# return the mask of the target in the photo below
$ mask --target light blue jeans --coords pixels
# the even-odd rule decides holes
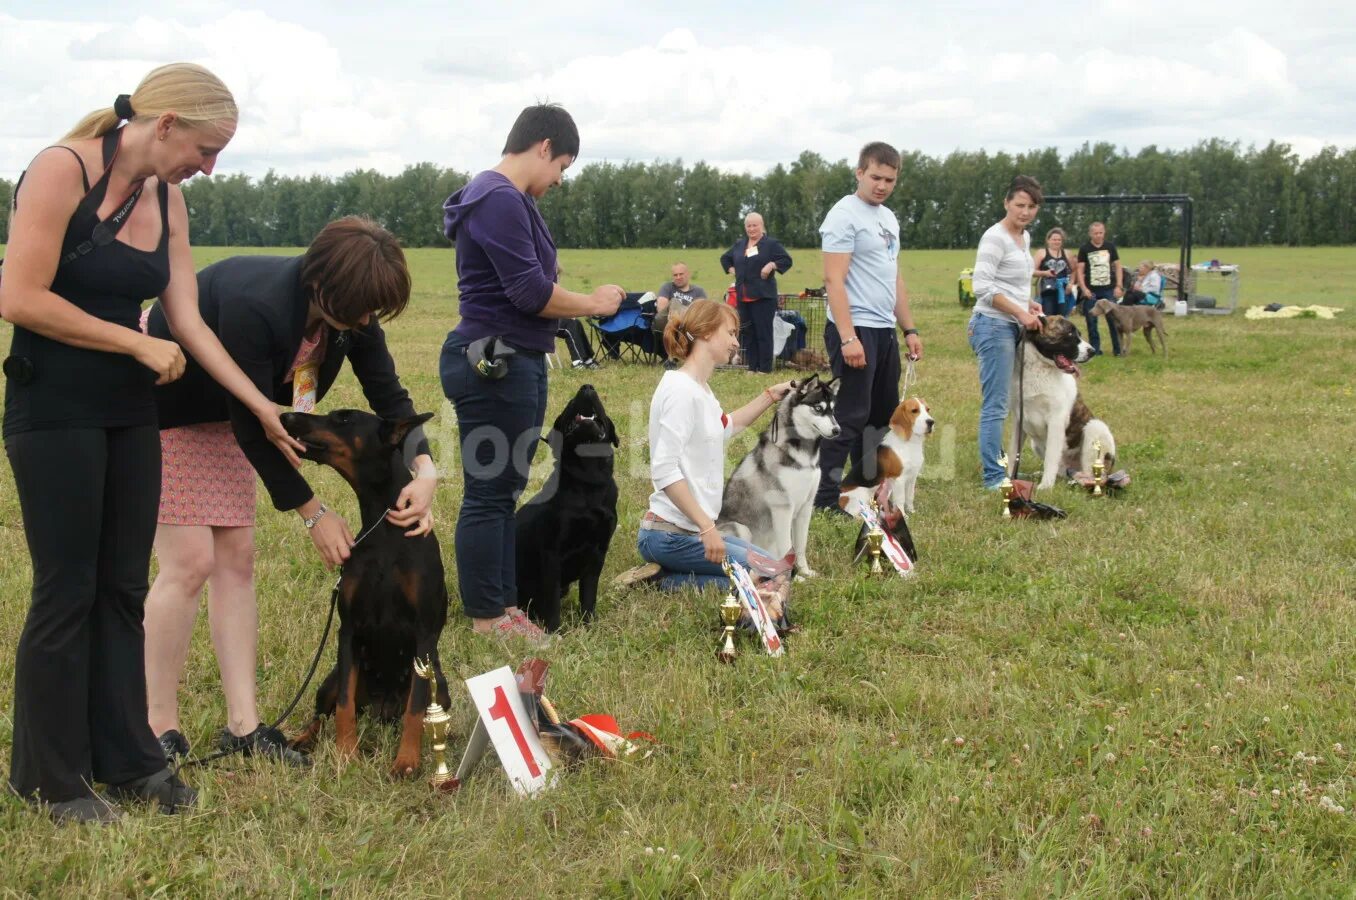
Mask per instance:
[[[1008,411],[1009,395],[1020,331],[1017,323],[974,313],[969,321],[968,334],[970,344],[977,357],[982,398],[979,422],[978,445],[983,483],[986,488],[997,487],[1006,474],[997,459],[1003,452],[1003,428]]]
[[[659,583],[663,590],[677,590],[692,586],[703,588],[728,585],[729,581],[721,566],[707,560],[701,539],[692,534],[680,534],[641,528],[637,544],[642,559],[660,565],[664,571]],[[750,551],[770,558],[769,553],[739,538],[724,536],[727,558],[748,568]]]

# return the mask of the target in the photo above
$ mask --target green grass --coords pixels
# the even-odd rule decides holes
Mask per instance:
[[[203,809],[180,820],[137,814],[115,830],[58,829],[12,799],[0,801],[0,894],[402,896],[1349,896],[1356,881],[1356,770],[1353,704],[1353,560],[1356,556],[1351,360],[1356,357],[1356,249],[1199,250],[1243,266],[1243,305],[1276,301],[1343,306],[1336,320],[1247,321],[1241,316],[1167,320],[1171,359],[1153,358],[1139,339],[1130,358],[1089,363],[1081,387],[1093,411],[1109,421],[1134,484],[1125,498],[1098,501],[1057,488],[1067,521],[1006,523],[976,481],[977,380],[954,283],[970,252],[905,253],[903,260],[927,350],[918,387],[945,429],[932,443],[913,527],[924,560],[913,582],[864,582],[850,564],[851,526],[815,520],[810,553],[823,577],[796,589],[793,608],[804,629],[781,661],[757,656],[749,642],[733,668],[714,661],[716,597],[605,590],[596,625],[571,631],[554,651],[550,693],[565,713],[605,711],[660,738],[658,754],[643,763],[590,763],[534,802],[518,801],[490,758],[459,794],[444,799],[386,776],[395,734],[364,726],[360,758],[338,762],[328,728],[313,773],[301,775],[235,761],[193,774]],[[258,561],[261,707],[277,711],[296,689],[321,629],[330,583],[294,516],[275,514],[261,493]],[[436,503],[448,570],[460,479],[450,455],[452,428],[436,377],[437,351],[455,316],[452,253],[414,250],[415,302],[389,330],[398,363],[420,409],[440,412],[431,430],[448,475]],[[620,527],[606,574],[635,565],[634,527],[647,499],[644,416],[659,371],[615,365],[591,374],[622,428]],[[722,286],[714,251],[639,251],[564,251],[565,282],[580,288],[610,281],[651,290],[680,255],[708,289]],[[0,479],[0,645],[13,648],[25,614],[29,572],[12,480]],[[221,726],[225,711],[205,625],[197,632],[182,692],[185,730],[201,749]],[[463,678],[511,661],[454,617],[441,642],[448,674]],[[728,407],[754,395],[768,379],[718,372],[713,386]],[[0,752],[8,753],[12,650],[0,655]],[[352,494],[330,473],[307,469],[322,496],[352,516]],[[799,250],[784,290],[818,283],[818,253]],[[551,416],[584,378],[569,370],[552,374]],[[355,382],[346,374],[327,405],[362,405]],[[473,715],[464,692],[453,692],[460,741]],[[200,264],[231,251],[200,249]],[[1325,794],[1349,812],[1324,811]]]

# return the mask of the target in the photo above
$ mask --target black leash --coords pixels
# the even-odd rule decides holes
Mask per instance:
[[[1020,462],[1024,440],[1023,425],[1024,403],[1024,365],[1026,332],[1019,322],[1019,331],[1017,342],[1018,402],[1017,419],[1015,437],[1016,450],[1010,464],[1009,478],[1013,480],[1017,479],[1020,468]]]
[[[331,593],[329,612],[322,636],[303,682],[282,714],[268,728],[272,730],[277,729],[291,714],[308,688],[317,669],[331,630],[335,615],[340,588],[343,577],[343,568],[340,567],[339,574]],[[230,749],[219,750],[202,757],[191,757],[177,764],[172,762],[171,766],[176,772],[182,769],[206,764],[243,751],[247,745],[243,744]],[[392,510],[388,508],[374,525],[353,542],[351,549],[356,547],[381,524]]]

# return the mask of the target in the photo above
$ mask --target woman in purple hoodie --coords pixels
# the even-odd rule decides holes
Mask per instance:
[[[566,290],[556,282],[557,258],[555,243],[534,201],[560,182],[579,152],[579,133],[571,116],[558,105],[539,104],[523,110],[510,132],[499,165],[478,175],[445,202],[445,233],[455,244],[461,319],[443,345],[439,371],[445,394],[456,408],[465,490],[454,536],[459,584],[465,612],[476,631],[502,636],[519,635],[539,643],[546,637],[517,607],[515,560],[515,509],[518,496],[526,485],[548,404],[545,354],[553,350],[559,319],[614,314],[625,294],[618,285],[602,285],[587,295]]]

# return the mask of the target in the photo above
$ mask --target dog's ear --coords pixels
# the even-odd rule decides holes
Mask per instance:
[[[836,376],[827,381],[822,383],[822,387],[829,396],[831,400],[835,400],[841,384],[840,379]]]
[[[917,416],[917,412],[910,400],[907,399],[900,403],[892,415],[889,424],[900,431],[907,438],[912,437],[913,427]]]
[[[619,436],[614,424],[610,417],[604,412],[600,413],[604,428],[605,433],[610,443],[615,447],[619,447]]]
[[[413,429],[432,419],[435,415],[431,413],[425,413],[398,420],[383,419],[379,431],[382,441],[392,447],[398,447],[402,446],[409,432]]]

